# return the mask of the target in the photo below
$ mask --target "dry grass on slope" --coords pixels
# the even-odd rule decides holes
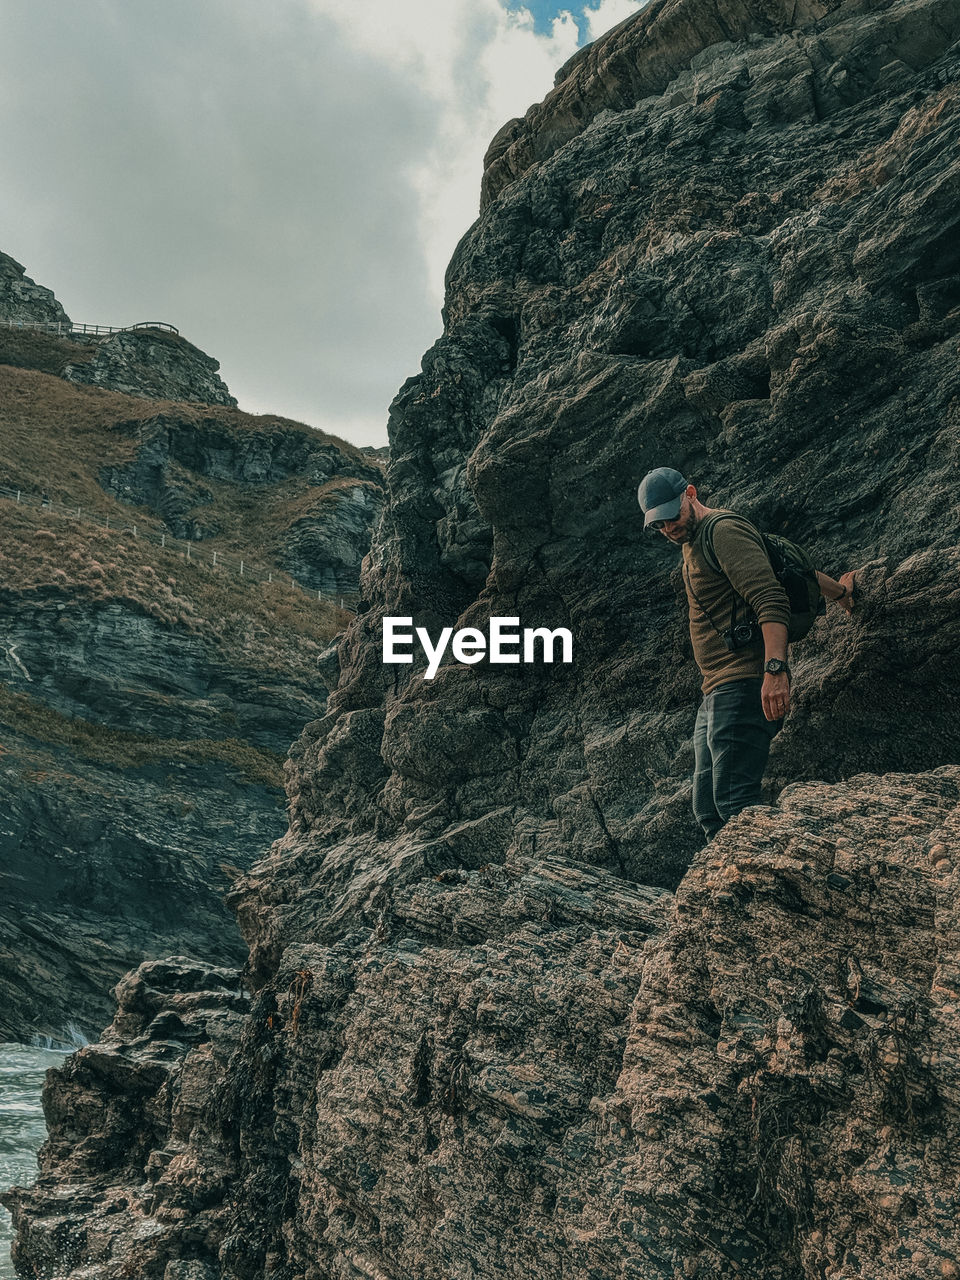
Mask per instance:
[[[350,615],[279,580],[268,584],[254,584],[228,571],[190,562],[174,551],[118,531],[60,517],[0,498],[0,586],[19,596],[50,588],[91,601],[115,601],[136,608],[168,626],[181,627],[218,646],[231,664],[254,669],[265,667],[310,681],[315,657],[348,622]]]
[[[144,421],[157,414],[156,404],[95,388],[79,388],[41,372],[0,367],[0,485],[30,492],[46,491],[53,501],[80,504],[104,517],[118,513],[118,504],[97,483],[97,473],[104,464],[123,465],[134,456],[135,439],[115,429],[120,422]]]
[[[0,325],[0,365],[7,365],[59,375],[67,364],[87,363],[94,358],[97,348],[95,343],[82,343],[41,331],[11,327]]]
[[[326,444],[368,467],[380,465],[344,440],[273,415],[250,415],[229,407],[140,399],[94,387],[76,386],[39,371],[0,366],[0,485],[34,494],[45,491],[53,502],[76,506],[110,523],[137,523],[159,534],[166,527],[150,509],[123,504],[103,489],[97,478],[104,467],[124,467],[133,460],[138,446],[137,427],[161,414],[200,426],[216,423],[237,434],[301,434],[314,444]],[[277,483],[241,484],[194,475],[171,463],[169,479],[194,481],[212,494],[212,502],[195,509],[201,521],[215,520],[221,531],[217,537],[203,540],[204,550],[243,557],[266,568],[279,569],[278,554],[286,528],[321,502],[331,502],[339,491],[366,482],[338,476],[318,486],[296,475]]]
[[[284,533],[300,520],[324,513],[355,488],[375,489],[370,481],[355,477],[337,476],[320,485],[313,485],[305,480],[293,478],[280,485],[264,486],[258,505],[258,526],[263,542],[277,548]],[[203,477],[203,483],[215,496],[210,508],[198,508],[198,514],[214,511],[222,532],[217,539],[204,540],[203,547],[218,548],[244,547],[243,533],[244,523],[250,519],[242,494],[238,494],[236,486]]]

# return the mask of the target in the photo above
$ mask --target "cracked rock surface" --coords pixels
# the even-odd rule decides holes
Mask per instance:
[[[247,1007],[231,974],[178,959],[144,965],[118,986],[118,1016],[100,1044],[83,1049],[48,1079],[44,1103],[51,1129],[37,1186],[5,1198],[21,1228],[15,1256],[28,1274],[169,1277],[189,1263],[201,1277],[514,1276],[847,1276],[946,1277],[957,1253],[960,1093],[958,858],[960,851],[960,768],[946,766],[924,774],[859,775],[841,784],[793,783],[775,808],[748,809],[697,855],[674,897],[565,859],[519,853],[472,871],[452,867],[408,885],[374,928],[327,941],[322,926],[286,950],[276,972]]]

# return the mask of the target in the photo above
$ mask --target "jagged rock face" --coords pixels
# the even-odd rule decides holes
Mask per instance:
[[[167,1280],[171,1262],[192,1263],[203,1277],[344,1278],[562,1275],[800,1280],[820,1276],[950,1277],[960,1245],[955,1187],[960,1169],[960,1055],[958,1051],[960,768],[929,773],[791,786],[776,809],[748,810],[696,857],[676,897],[561,859],[517,855],[475,872],[451,868],[397,891],[388,927],[325,944],[321,933],[288,948],[271,989],[261,992],[245,1020],[227,974],[211,976],[177,962],[146,966],[120,984],[118,1017],[100,1045],[80,1051],[46,1086],[49,1133],[37,1186],[6,1198],[21,1226],[17,1257],[26,1268],[93,1266],[98,1279]],[[89,1137],[76,1141],[79,1116],[90,1115]]]
[[[46,323],[61,324],[67,331],[70,327],[71,321],[51,290],[37,284],[30,278],[26,276],[24,267],[7,254],[0,252],[0,322],[9,321],[28,323]]]
[[[392,406],[390,506],[373,549],[365,590],[370,604],[342,646],[343,676],[320,733],[303,739],[294,789],[294,834],[341,822],[345,804],[353,828],[435,837],[500,805],[533,816],[547,846],[661,885],[674,885],[698,841],[688,811],[689,740],[699,681],[689,657],[676,551],[641,531],[635,483],[650,466],[673,464],[699,485],[708,504],[732,506],[805,544],[827,573],[870,561],[876,609],[852,628],[831,614],[796,651],[798,709],[775,744],[772,778],[843,777],[860,769],[928,767],[957,757],[954,679],[925,613],[927,584],[953,582],[940,560],[910,557],[958,543],[949,497],[958,456],[956,366],[960,311],[958,165],[957,4],[897,4],[865,15],[852,5],[810,27],[678,54],[666,89],[618,111],[584,112],[579,134],[561,112],[564,145],[513,178],[461,243],[448,272],[447,330]],[[435,637],[442,626],[484,625],[490,615],[519,616],[525,626],[568,626],[574,637],[573,667],[445,665],[429,683],[419,669],[381,663],[381,616],[410,615]],[[650,9],[600,43],[525,128],[547,130],[548,104],[584,99],[628,45],[642,71],[681,18],[701,11],[691,4]],[[905,710],[867,738],[831,717],[852,668],[872,699],[855,713],[878,720],[891,705]],[[935,708],[931,733],[915,734],[899,651],[923,635],[922,698]],[[890,604],[902,631],[878,621]]]
[[[58,1044],[76,1037],[97,1038],[114,1013],[113,988],[120,976],[149,956],[161,957],[180,949],[211,962],[241,966],[246,952],[234,922],[223,906],[223,894],[266,842],[276,838],[286,825],[282,797],[275,787],[252,780],[227,762],[167,763],[126,770],[81,763],[68,751],[47,751],[39,769],[26,748],[6,742],[0,774],[0,852],[5,878],[0,914],[0,1036],[5,1041],[49,1037]]]
[[[215,1280],[216,1273],[198,1262],[180,1259],[170,1245],[189,1204],[219,1199],[224,1189],[223,1171],[232,1162],[231,1142],[211,1141],[204,1152],[191,1154],[192,1170],[177,1149],[183,1137],[197,1133],[197,1121],[208,1112],[223,1083],[226,1065],[237,1043],[248,1004],[234,972],[177,956],[167,961],[146,963],[118,985],[119,1014],[100,1045],[84,1051],[85,1059],[72,1058],[64,1073],[48,1077],[44,1095],[45,1111],[58,1119],[94,1107],[99,1113],[97,1132],[79,1145],[68,1138],[53,1158],[70,1162],[80,1177],[94,1162],[104,1170],[104,1181],[85,1198],[85,1207],[92,1208],[109,1186],[121,1187],[135,1173],[141,1152],[134,1152],[130,1141],[151,1143],[168,1124],[170,1147],[151,1158],[150,1182],[178,1184],[171,1198],[158,1191],[157,1204],[165,1201],[170,1224],[164,1229],[154,1220],[127,1259],[128,1275],[158,1275],[167,1280]],[[123,1210],[134,1205],[134,1198],[112,1200],[115,1215],[89,1230],[66,1218],[38,1229],[14,1258],[39,1274],[62,1275],[84,1254],[121,1252],[128,1223]]]
[[[368,446],[360,446],[360,452],[377,459],[385,465],[389,460],[389,445],[376,447],[367,445]]]
[[[0,1038],[14,1040],[40,1035],[62,1038],[71,1023],[86,1035],[97,1034],[112,1016],[111,987],[133,963],[179,950],[214,962],[240,964],[244,954],[241,937],[222,899],[231,882],[286,825],[280,787],[242,772],[243,758],[228,745],[251,744],[275,762],[281,760],[292,734],[322,711],[326,689],[308,670],[274,669],[251,654],[249,667],[228,659],[205,638],[164,624],[118,600],[85,600],[68,593],[2,600],[6,690],[24,695],[70,724],[133,735],[130,759],[101,767],[69,746],[38,743],[36,730],[18,733],[16,717],[2,735],[0,854],[8,877],[0,911]],[[176,760],[176,747],[199,743],[209,759]],[[136,747],[156,742],[150,761],[137,763]]]
[[[958,1031],[956,864],[958,859],[960,555],[952,498],[957,452],[960,5],[938,0],[796,8],[728,4],[714,19],[697,0],[673,0],[647,9],[572,63],[555,94],[492,151],[485,209],[449,268],[445,333],[392,406],[388,505],[362,573],[366,606],[339,645],[340,684],[290,753],[291,831],[231,895],[248,943],[255,1000],[222,1087],[193,1124],[134,1125],[113,1162],[66,1154],[78,1112],[103,1113],[98,1093],[80,1093],[51,1139],[38,1189],[15,1196],[22,1263],[48,1259],[57,1230],[83,1237],[67,1275],[122,1276],[149,1215],[162,1249],[141,1272],[147,1280],[188,1261],[228,1280],[475,1280],[476,1276],[788,1280],[947,1277],[957,1272]],[[770,761],[776,807],[747,810],[701,851],[687,812],[697,680],[688,652],[675,551],[641,533],[635,482],[663,462],[682,468],[710,504],[734,506],[806,544],[827,572],[859,566],[863,597],[853,618],[831,613],[795,652],[794,708]],[[409,615],[432,633],[501,615],[574,633],[570,667],[442,666],[434,679],[381,661],[382,616]],[[174,1150],[187,1171],[165,1208],[141,1196],[150,1152]],[[191,1198],[191,1166],[234,1134],[222,1198]],[[65,1214],[58,1180],[75,1187],[76,1214]]]
[[[294,672],[258,665],[252,652],[249,667],[228,660],[204,638],[166,625],[118,600],[94,601],[66,593],[4,601],[5,685],[40,699],[66,717],[94,720],[107,728],[133,729],[162,738],[189,740],[238,737],[270,751],[286,753],[291,727],[309,718],[323,705],[325,688],[318,688],[309,669]]]
[[[69,1042],[71,1026],[94,1038],[112,1017],[111,987],[135,963],[177,951],[213,962],[240,965],[244,945],[223,893],[285,829],[282,762],[292,738],[323,713],[328,686],[314,662],[345,622],[345,614],[284,582],[284,536],[330,494],[368,485],[379,495],[383,472],[348,445],[292,422],[250,417],[228,408],[178,408],[77,387],[35,370],[24,374],[12,361],[2,374],[3,430],[0,461],[8,496],[0,500],[0,852],[7,877],[0,899],[0,1036],[17,1041],[45,1035]],[[354,584],[363,540],[355,518],[345,523],[340,550],[325,522],[333,560],[316,571],[346,574],[347,547],[354,547]],[[219,532],[218,542],[196,549],[189,564],[153,513],[174,533],[195,539],[200,528]],[[244,559],[254,578],[234,572]]]
[[[141,397],[234,406],[238,403],[218,374],[220,363],[179,336],[160,330],[122,330],[99,342],[95,357],[89,361],[65,366],[62,376],[78,384],[98,386]]]
[[[138,440],[135,457],[128,465],[103,467],[98,478],[105,489],[123,502],[155,510],[176,537],[197,541],[217,536],[222,530],[215,512],[202,510],[214,502],[214,492],[198,478],[238,485],[276,485],[295,476],[315,487],[338,481],[341,487],[322,493],[311,510],[291,522],[276,550],[280,561],[296,580],[313,589],[356,589],[360,563],[370,546],[370,531],[382,503],[382,470],[310,433],[266,427],[259,431],[240,431],[213,418],[198,422],[160,413],[148,422],[129,423],[128,431]]]
[[[371,533],[379,516],[383,502],[383,490],[375,482],[361,481],[334,489],[301,519],[293,524],[285,537],[282,554],[285,565],[297,581],[328,594],[357,590],[361,563],[370,547]]]

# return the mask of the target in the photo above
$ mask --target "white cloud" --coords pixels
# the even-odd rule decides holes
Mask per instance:
[[[535,31],[533,15],[526,9],[506,10],[498,0],[397,0],[369,0],[345,8],[341,0],[311,0],[315,9],[337,25],[342,41],[410,77],[430,104],[436,130],[430,144],[413,162],[408,173],[419,202],[419,230],[431,298],[440,306],[445,268],[456,244],[477,216],[483,155],[493,136],[507,120],[522,114],[552,88],[556,69],[578,49],[579,27],[568,11],[554,18],[549,36]]]
[[[453,248],[477,215],[483,154],[498,128],[550,92],[556,70],[574,53],[583,34],[571,12],[559,12],[546,33],[538,32],[527,8],[506,9],[507,0],[240,0],[165,0],[162,5],[90,0],[82,5],[46,6],[31,0],[0,0],[0,174],[0,247],[58,295],[75,320],[108,323],[166,319],[221,362],[224,378],[245,409],[286,414],[362,442],[383,443],[388,401],[440,331],[441,279]],[[592,32],[640,6],[628,0],[604,0],[578,24]]]
[[[585,40],[591,42],[644,6],[645,0],[601,0],[596,8],[585,7],[583,12],[587,25]]]

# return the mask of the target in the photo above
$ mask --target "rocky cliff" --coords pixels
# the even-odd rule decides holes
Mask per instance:
[[[787,5],[658,0],[569,63],[550,97],[499,136],[489,154],[483,211],[449,266],[444,333],[392,406],[390,494],[362,579],[365,600],[339,646],[340,684],[290,753],[290,831],[231,893],[249,947],[247,1009],[225,975],[179,960],[126,978],[114,1027],[47,1084],[50,1135],[37,1188],[12,1196],[24,1274],[210,1280],[479,1280],[483,1278],[839,1280],[957,1276],[960,1049],[957,953],[960,529],[953,491],[958,456],[960,299],[960,6],[953,0]],[[642,537],[634,493],[639,475],[663,462],[682,468],[710,503],[735,506],[809,546],[825,571],[858,567],[863,599],[852,617],[828,615],[795,653],[795,705],[770,762],[770,806],[746,811],[702,850],[687,815],[695,679],[687,646],[676,561],[662,540]],[[408,614],[432,633],[502,615],[573,632],[574,662],[565,666],[442,665],[437,675],[381,662],[381,617]]]
[[[775,810],[750,810],[696,856],[675,897],[567,859],[510,850],[502,861],[471,871],[454,865],[395,891],[388,923],[331,942],[323,920],[287,949],[272,982],[246,1006],[231,975],[177,959],[144,966],[120,984],[118,1017],[100,1045],[82,1051],[48,1080],[44,1103],[51,1130],[38,1187],[9,1199],[22,1228],[17,1256],[26,1275],[212,1277],[555,1277],[946,1277],[956,1275],[960,1054],[957,886],[960,768],[788,787]]]
[[[236,406],[237,402],[218,374],[219,362],[170,329],[141,325],[107,335],[88,334],[82,325],[75,328],[52,291],[27,277],[23,267],[8,255],[0,252],[0,362],[49,371],[77,384],[93,385],[139,397]]]
[[[139,328],[116,333],[98,342],[92,359],[65,365],[62,376],[75,383],[100,386],[132,395],[183,401],[236,406],[237,402],[219,375],[219,363],[182,337],[159,329]]]
[[[43,323],[71,328],[71,321],[52,291],[38,284],[25,274],[25,268],[8,255],[0,251],[0,321],[19,323]]]
[[[174,537],[210,544],[211,551],[229,526],[225,517],[233,504],[224,498],[232,488],[254,484],[272,494],[263,516],[273,528],[269,556],[303,586],[332,595],[339,592],[356,593],[361,562],[370,546],[371,531],[382,505],[384,482],[381,464],[335,438],[276,418],[260,418],[257,430],[237,431],[234,415],[201,415],[169,411],[119,424],[116,429],[130,437],[134,452],[119,465],[103,465],[99,474],[100,484],[121,502],[153,510]]]
[[[292,739],[322,712],[334,664],[317,665],[349,615],[294,584],[283,571],[287,543],[312,511],[358,487],[373,507],[381,491],[381,471],[351,446],[291,422],[71,386],[42,371],[0,367],[0,528],[0,665],[0,849],[3,863],[0,914],[0,1038],[97,1036],[112,1015],[111,989],[122,974],[143,959],[181,950],[210,963],[242,963],[245,949],[222,894],[259,853],[285,830],[282,762]],[[353,586],[369,532],[354,521],[342,527],[339,554],[317,552],[310,566],[334,586]],[[238,576],[241,559],[255,577]]]

